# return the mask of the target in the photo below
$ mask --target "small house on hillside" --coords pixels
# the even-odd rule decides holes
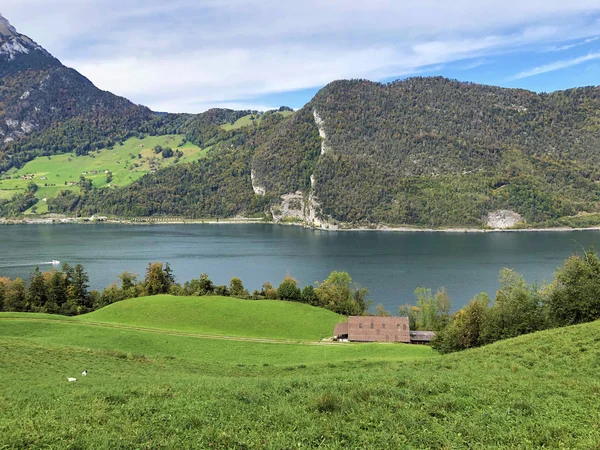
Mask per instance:
[[[430,331],[410,331],[409,318],[396,316],[392,317],[368,316],[349,316],[347,322],[336,324],[334,328],[334,337],[338,339],[345,339],[356,342],[397,342],[421,344],[428,344],[435,335],[435,333]]]

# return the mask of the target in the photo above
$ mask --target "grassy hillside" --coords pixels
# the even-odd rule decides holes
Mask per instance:
[[[221,125],[221,128],[228,131],[238,129],[255,124],[258,125],[261,123],[263,116],[260,112],[255,114],[248,114],[238,119],[232,124],[228,123]],[[293,111],[289,111],[288,110],[275,112],[283,117],[287,117],[293,114]]]
[[[127,186],[151,171],[170,166],[177,162],[175,157],[165,159],[153,152],[153,148],[158,145],[183,152],[179,162],[191,162],[203,157],[207,151],[187,142],[182,144],[183,135],[164,135],[162,136],[150,136],[143,139],[131,138],[111,149],[103,149],[84,156],[76,156],[72,153],[59,155],[37,157],[18,170],[12,169],[0,181],[0,198],[10,199],[17,193],[26,191],[29,183],[34,182],[39,188],[35,196],[40,199],[54,198],[59,190],[72,190],[79,191],[79,187],[73,184],[78,182],[81,175],[92,180],[93,185],[98,188]],[[44,201],[36,205],[38,213],[48,212]],[[112,172],[112,181],[107,183],[106,170]]]
[[[138,298],[116,303],[76,319],[81,321],[111,323],[201,334],[300,340],[318,340],[332,335],[334,325],[344,319],[340,316],[330,311],[294,302],[270,301],[250,301],[226,297],[178,297],[166,295]]]
[[[197,447],[206,448],[595,448],[600,438],[598,403],[600,388],[598,376],[600,322],[533,334],[464,353],[418,360],[413,357],[430,354],[426,347],[402,345],[329,345],[273,344],[222,341],[98,327],[69,319],[41,322],[0,315],[0,376],[4,384],[0,400],[0,437],[4,447],[119,448]],[[67,383],[66,376],[78,376],[79,382]],[[90,372],[85,379],[78,374],[85,368]]]
[[[42,317],[30,318],[23,314],[19,317],[7,318],[0,312],[0,339],[15,337],[49,347],[66,346],[101,352],[114,352],[123,357],[135,355],[153,359],[160,358],[183,360],[212,367],[246,365],[269,365],[280,366],[366,360],[404,360],[433,356],[434,352],[426,347],[403,345],[353,344],[341,345],[298,343],[273,343],[256,341],[207,338],[164,331],[141,331],[131,327],[122,326],[118,327],[79,323],[73,319],[59,320],[46,319]]]

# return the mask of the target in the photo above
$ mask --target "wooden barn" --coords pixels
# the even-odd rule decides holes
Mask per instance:
[[[368,316],[348,316],[348,322],[336,324],[334,330],[334,335],[339,339],[347,339],[351,341],[362,342],[399,342],[410,343],[410,337],[409,322],[407,317],[390,317]]]
[[[339,340],[344,339],[356,342],[397,342],[419,344],[429,344],[435,333],[430,331],[411,331],[410,329],[408,317],[349,316],[347,322],[336,324],[334,328],[334,337]]]

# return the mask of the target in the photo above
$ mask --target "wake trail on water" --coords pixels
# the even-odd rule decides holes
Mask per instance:
[[[47,265],[56,265],[51,261],[47,261],[49,262],[32,262],[16,264],[0,264],[0,268],[5,268],[24,267],[29,267]]]

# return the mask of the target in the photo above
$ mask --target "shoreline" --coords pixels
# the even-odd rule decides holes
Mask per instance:
[[[181,219],[174,218],[173,220],[113,219],[74,218],[64,217],[53,217],[51,218],[12,219],[0,218],[0,225],[77,225],[100,224],[123,225],[129,226],[134,225],[205,225],[260,224],[299,227],[316,231],[339,232],[365,232],[408,233],[482,233],[549,232],[596,231],[600,231],[600,226],[584,227],[575,227],[513,228],[484,228],[462,227],[436,228],[424,228],[404,226],[395,227],[382,225],[375,227],[331,228],[315,227],[300,223],[279,223],[260,219],[244,218],[222,219]]]

